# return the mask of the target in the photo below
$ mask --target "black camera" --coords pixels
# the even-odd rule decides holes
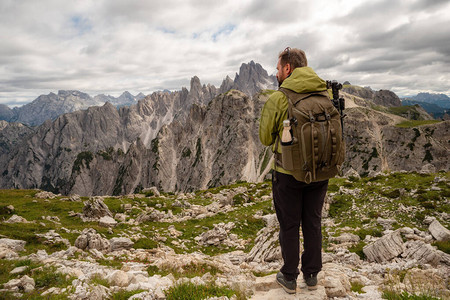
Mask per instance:
[[[342,88],[343,87],[341,83],[340,83],[335,80],[332,81],[326,81],[327,87],[327,89],[331,89],[332,91],[333,98],[332,99],[333,104],[336,108],[341,114],[342,116],[342,113],[345,108],[345,99],[339,96],[339,92]]]

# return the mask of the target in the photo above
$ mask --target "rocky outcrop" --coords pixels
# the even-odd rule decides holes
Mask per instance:
[[[398,230],[394,232],[381,238],[375,242],[364,247],[363,251],[369,261],[374,261],[379,263],[385,261],[387,261],[399,255],[404,252],[404,247],[400,231]]]
[[[380,90],[375,93],[373,98],[373,102],[378,105],[380,105],[388,107],[393,106],[397,107],[402,105],[401,102],[400,98],[393,92],[388,90]]]
[[[440,224],[438,220],[435,220],[430,224],[428,229],[434,238],[438,241],[450,241],[450,230],[449,230]]]
[[[111,217],[113,216],[107,205],[103,202],[103,198],[101,197],[94,197],[89,200],[84,202],[83,213],[83,219],[86,221],[99,220],[103,217]]]
[[[98,234],[95,229],[89,228],[85,228],[79,237],[75,240],[75,247],[76,247],[83,250],[88,250],[95,249],[101,251],[106,251],[106,252],[110,251],[110,242],[105,238]]]

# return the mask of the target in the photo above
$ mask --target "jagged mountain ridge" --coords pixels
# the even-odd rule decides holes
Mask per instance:
[[[118,98],[108,95],[102,94],[92,97],[85,93],[75,90],[61,91],[56,94],[54,92],[47,95],[41,95],[32,102],[20,107],[16,107],[12,109],[5,105],[0,105],[0,120],[4,120],[10,122],[17,122],[32,126],[37,126],[48,120],[54,120],[62,114],[84,109],[94,106],[100,106],[107,102],[109,102],[118,108],[135,104],[146,96],[141,93],[134,96],[127,91],[123,92]],[[277,83],[275,76],[269,76],[260,64],[251,61],[250,63],[241,65],[239,73],[236,73],[235,80],[231,80],[228,76],[224,79],[219,89],[210,84],[201,86],[199,77],[195,76],[191,79],[190,88],[190,102],[201,101],[204,105],[220,93],[224,93],[231,89],[238,89],[251,96],[262,89],[275,88]]]
[[[75,90],[60,90],[57,94],[53,93],[46,95],[41,95],[33,101],[20,107],[15,107],[11,109],[4,104],[0,109],[0,120],[22,123],[31,126],[37,126],[48,120],[54,120],[59,116],[63,114],[80,110],[93,106],[103,105],[105,102],[109,102],[118,107],[134,104],[145,96],[141,93],[136,96],[131,95],[129,92],[125,92],[117,98],[109,95],[98,95],[94,97],[82,92]]]
[[[227,184],[236,180],[256,181],[265,168],[271,155],[269,150],[260,144],[258,136],[259,117],[262,106],[271,92],[265,91],[251,97],[235,90],[220,94],[211,101],[205,100],[219,91],[209,85],[201,85],[199,79],[194,77],[191,81],[191,90],[183,89],[178,92],[158,92],[146,97],[133,106],[116,109],[111,103],[63,115],[36,128],[27,128],[23,136],[14,141],[2,139],[0,161],[0,186],[4,188],[39,188],[65,194],[95,195],[128,194],[153,185],[167,191],[181,190],[186,191]],[[393,126],[405,118],[373,110],[367,103],[372,103],[372,99],[365,99],[342,92],[347,102],[345,136],[348,151],[344,171],[354,170],[360,174],[372,175],[382,171],[397,170],[420,171],[424,165],[429,163],[437,170],[450,168],[446,158],[449,151],[449,121],[415,128],[400,128]]]

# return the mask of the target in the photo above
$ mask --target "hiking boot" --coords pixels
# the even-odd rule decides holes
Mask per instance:
[[[286,280],[282,272],[278,272],[276,276],[276,279],[277,281],[287,293],[292,294],[296,293],[296,290],[297,284],[296,280],[289,280],[291,281]]]
[[[304,279],[306,283],[308,290],[316,290],[317,288],[317,282],[318,284],[317,276],[312,274],[308,276],[304,275]]]

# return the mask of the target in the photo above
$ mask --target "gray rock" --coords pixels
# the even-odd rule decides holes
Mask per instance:
[[[151,188],[146,188],[141,191],[145,193],[151,192],[152,194],[153,192],[153,196],[158,197],[160,196],[160,193],[156,187],[149,187]]]
[[[395,231],[382,237],[373,243],[365,246],[363,249],[363,251],[369,261],[373,262],[374,261],[379,263],[387,261],[399,255],[404,252],[404,247],[401,235],[400,230]]]
[[[3,285],[4,289],[12,291],[17,291],[22,290],[26,293],[33,291],[35,288],[35,283],[34,279],[26,275],[25,275],[19,279],[13,279],[9,281]]]
[[[76,247],[83,250],[96,249],[100,251],[109,251],[110,249],[110,242],[105,238],[101,237],[101,235],[97,233],[95,229],[90,228],[86,228],[76,240],[75,243],[75,247]]]
[[[99,225],[105,227],[113,227],[117,225],[117,221],[113,218],[109,216],[102,216],[99,221]]]
[[[13,269],[13,270],[9,273],[13,275],[18,274],[25,272],[28,268],[28,266],[20,266],[22,267],[17,267]]]
[[[11,223],[9,224],[18,223],[28,223],[30,222],[26,220],[26,219],[22,217],[17,215],[15,215],[11,216],[7,221],[4,222],[7,223]]]
[[[44,239],[43,243],[49,245],[57,244],[58,243],[62,243],[66,245],[68,247],[72,246],[71,245],[68,239],[66,239],[62,238],[60,234],[56,233],[55,230],[50,230],[50,231],[44,234],[36,234],[37,237],[40,238]]]
[[[94,220],[98,220],[102,217],[107,216],[111,217],[113,216],[111,212],[107,206],[103,201],[103,197],[93,197],[86,201],[84,202],[83,213],[83,217],[87,220],[91,221]]]
[[[279,226],[278,221],[275,214],[263,216],[266,222],[266,226],[258,232],[255,240],[255,244],[248,254],[246,260],[248,262],[268,262],[280,260],[282,258],[281,253],[281,249],[278,242]]]
[[[111,251],[116,251],[126,249],[130,249],[133,245],[134,244],[129,238],[121,237],[115,237],[110,239],[110,247]]]
[[[434,238],[438,241],[450,241],[450,230],[449,230],[443,226],[442,226],[438,220],[435,220],[430,224],[428,229]]]
[[[44,199],[52,199],[56,198],[56,195],[51,192],[44,191],[40,191],[42,192],[39,192],[35,194],[35,198]]]
[[[413,259],[417,260],[421,264],[430,264],[436,266],[440,262],[442,258],[440,254],[429,244],[427,244],[422,241],[409,241],[405,243],[405,250],[402,256],[409,259]]]
[[[1,238],[0,241],[0,246],[10,249],[16,252],[24,251],[25,249],[24,247],[26,243],[26,241],[10,239],[8,238]]]

